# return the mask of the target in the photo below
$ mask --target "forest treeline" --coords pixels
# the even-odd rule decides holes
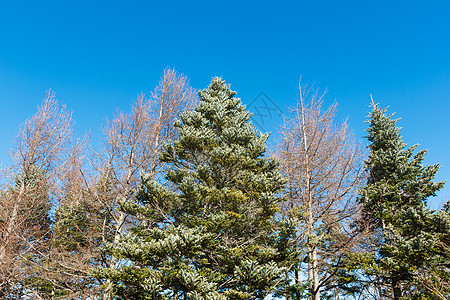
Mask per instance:
[[[222,78],[213,78],[209,86],[198,92],[191,88],[186,76],[166,68],[159,84],[148,97],[140,96],[132,104],[129,112],[119,112],[103,125],[100,142],[72,136],[73,121],[70,112],[49,92],[35,115],[24,123],[11,150],[11,164],[0,172],[0,299],[178,299],[182,300],[249,299],[396,299],[450,299],[450,221],[449,202],[439,211],[429,210],[426,201],[445,185],[434,180],[439,165],[424,166],[425,151],[404,143],[392,114],[372,101],[367,122],[367,150],[353,135],[346,122],[336,122],[337,104],[324,108],[323,93],[299,84],[299,98],[286,115],[273,153],[267,153],[266,142],[269,135],[258,130],[252,125],[250,112]]]

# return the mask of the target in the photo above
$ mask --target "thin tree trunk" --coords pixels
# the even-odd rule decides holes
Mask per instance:
[[[313,264],[312,268],[313,272],[313,278],[314,286],[313,284],[314,292],[314,300],[320,300],[319,285],[318,263],[317,251],[317,247],[314,245],[312,253]]]
[[[302,100],[301,105],[302,112],[301,113],[302,118],[303,136],[303,141],[305,157],[306,188],[307,206],[307,223],[308,245],[308,278],[310,285],[311,300],[320,300],[320,294],[318,290],[319,282],[318,274],[317,257],[317,248],[315,244],[311,244],[311,239],[314,235],[314,226],[313,203],[311,187],[311,182],[310,165],[308,151],[308,141],[306,133],[306,123],[304,113],[303,101]]]
[[[124,212],[120,212],[118,221],[116,224],[115,232],[114,236],[113,245],[116,246],[118,245],[122,228],[125,221],[125,214]],[[107,279],[106,283],[106,287],[103,294],[103,300],[111,300],[112,298],[112,293],[111,295],[112,287],[112,283],[111,279]],[[109,270],[110,269],[114,268],[115,265],[118,259],[114,256],[112,256],[108,265]]]
[[[296,294],[295,292],[296,298],[294,299],[299,300],[300,300],[300,295],[298,291],[298,287],[300,283],[300,277],[299,277],[300,275],[298,269],[299,268],[296,268],[295,272],[295,276],[296,290]]]
[[[402,297],[402,291],[401,286],[399,281],[397,279],[395,274],[392,278],[392,285],[394,297],[394,300],[400,300]]]

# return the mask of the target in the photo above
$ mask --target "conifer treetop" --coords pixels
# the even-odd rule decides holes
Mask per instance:
[[[199,92],[200,103],[193,110],[183,112],[175,125],[178,129],[178,138],[165,146],[160,156],[161,161],[168,163],[166,177],[168,184],[158,183],[149,176],[142,176],[142,185],[135,203],[123,207],[130,215],[137,216],[142,225],[130,228],[130,234],[122,236],[117,246],[110,249],[112,255],[130,262],[119,269],[100,269],[98,274],[115,282],[115,294],[153,299],[262,299],[277,288],[284,279],[286,258],[279,245],[285,240],[278,235],[281,227],[274,218],[280,200],[279,196],[284,180],[275,161],[264,157],[268,135],[260,133],[250,122],[251,115],[234,92],[221,78],[214,77],[208,88]]]

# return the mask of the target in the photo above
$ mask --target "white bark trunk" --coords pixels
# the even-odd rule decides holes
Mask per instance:
[[[303,103],[301,99],[301,107],[302,127],[303,137],[305,174],[306,180],[306,185],[307,217],[308,250],[308,278],[310,285],[311,300],[320,300],[319,285],[319,279],[317,259],[317,247],[314,242],[311,241],[315,233],[314,230],[314,220],[313,201],[313,197],[311,187],[311,174],[309,157],[308,152],[308,138],[306,132],[306,128],[305,113]]]
[[[114,236],[113,245],[116,246],[119,242],[121,232],[123,225],[125,221],[125,213],[121,212],[120,212],[118,221],[116,224],[115,232]],[[112,282],[109,278],[106,282],[106,287],[103,294],[103,300],[111,300],[112,298],[111,292],[112,290]],[[112,256],[109,262],[108,267],[110,269],[114,268],[117,261],[116,257]]]

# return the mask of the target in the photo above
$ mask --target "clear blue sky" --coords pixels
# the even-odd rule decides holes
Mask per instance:
[[[127,109],[130,103],[141,92],[148,93],[154,88],[164,68],[170,66],[187,75],[195,88],[206,88],[212,76],[222,76],[248,105],[262,90],[282,109],[295,102],[297,94],[296,85],[301,74],[304,82],[328,89],[327,102],[339,101],[340,118],[348,117],[357,137],[364,137],[365,119],[370,101],[369,94],[401,118],[402,134],[409,144],[419,143],[429,150],[426,163],[442,163],[438,179],[450,179],[449,137],[450,121],[450,6],[448,1],[185,1],[2,1],[0,7],[0,161],[7,165],[9,143],[13,141],[20,124],[34,113],[46,90],[52,88],[60,100],[73,110],[77,135],[90,130],[94,139],[102,122],[118,108]],[[430,205],[437,208],[442,199],[449,199],[450,188],[446,187]],[[269,118],[264,129],[271,131],[275,128],[276,119]]]

